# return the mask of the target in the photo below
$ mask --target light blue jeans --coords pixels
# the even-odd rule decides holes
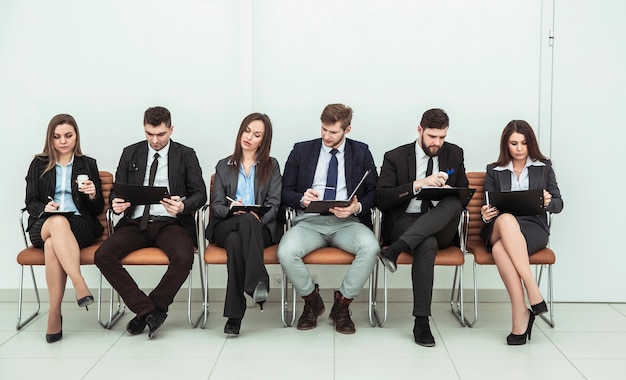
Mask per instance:
[[[346,298],[355,298],[360,292],[374,268],[380,248],[379,244],[372,231],[355,217],[351,217],[343,219],[331,215],[327,216],[315,215],[313,216],[301,216],[295,219],[295,224],[284,235],[280,241],[277,254],[283,268],[299,295],[304,296],[311,294],[314,290],[314,283],[310,273],[303,262],[303,258],[316,249],[329,246],[339,248],[356,256],[343,279],[339,292]]]

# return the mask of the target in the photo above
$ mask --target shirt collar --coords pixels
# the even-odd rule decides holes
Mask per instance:
[[[158,151],[154,150],[148,142],[148,153],[149,157],[153,157],[155,153],[159,153],[159,157],[163,158],[168,156],[170,146],[170,142],[168,142],[168,144],[160,150]]]
[[[534,166],[545,166],[545,163],[539,160],[533,160],[529,157],[527,157],[525,167]],[[494,168],[494,170],[501,171],[509,170],[509,171],[513,172],[513,166],[512,161],[510,161],[507,166],[498,166]]]
[[[344,138],[343,142],[336,148],[334,149],[337,149],[339,153],[343,153],[345,148],[346,139]],[[329,154],[330,154],[330,152],[333,148],[327,146],[322,142],[322,147],[323,151]]]
[[[56,165],[61,166],[71,166],[73,163],[75,156],[73,153],[72,156],[69,162],[65,165],[63,165],[58,162],[56,162]]]

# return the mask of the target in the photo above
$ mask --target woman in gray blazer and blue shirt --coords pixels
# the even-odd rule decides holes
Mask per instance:
[[[211,192],[211,217],[206,233],[208,240],[227,250],[227,268],[228,276],[224,309],[224,316],[228,318],[224,328],[226,334],[239,334],[241,324],[246,308],[245,293],[249,295],[262,307],[267,298],[269,290],[269,277],[263,261],[263,250],[279,240],[281,231],[278,227],[276,219],[281,200],[282,179],[279,165],[276,159],[270,156],[272,136],[272,125],[268,116],[260,113],[252,113],[243,119],[237,137],[233,154],[219,161],[216,166],[214,181]],[[265,213],[238,211],[232,213],[232,206],[257,205],[268,206],[270,210]]]
[[[496,208],[486,204],[481,207],[481,217],[486,224],[480,234],[491,249],[497,267],[511,300],[512,308],[512,333],[507,336],[507,344],[512,345],[523,345],[530,339],[535,316],[547,312],[547,307],[530,268],[529,255],[545,247],[548,242],[549,231],[546,214],[531,216],[514,216],[508,213],[500,214]],[[500,154],[497,162],[487,165],[484,191],[512,191],[538,189],[543,189],[544,206],[548,212],[557,213],[563,209],[563,203],[551,161],[541,153],[534,132],[529,124],[522,120],[513,120],[507,124],[502,134],[500,144]],[[531,309],[527,309],[524,292],[525,288]]]

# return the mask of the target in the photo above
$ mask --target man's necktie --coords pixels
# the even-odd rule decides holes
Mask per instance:
[[[158,167],[158,162],[159,154],[155,153],[153,161],[150,168],[149,178],[148,185],[153,186],[157,169]],[[144,210],[144,212],[140,221],[139,227],[141,231],[147,229],[148,222],[150,209],[150,204],[146,204]]]
[[[421,211],[419,211],[423,214],[427,212],[428,210],[432,205],[430,201],[428,200],[422,200],[421,207]],[[429,156],[426,173],[425,177],[432,175],[433,167],[433,158]]]
[[[324,194],[324,200],[335,200],[336,196],[336,192],[338,173],[338,161],[336,155],[338,152],[337,148],[330,151],[331,157],[328,169],[327,178],[326,188]]]

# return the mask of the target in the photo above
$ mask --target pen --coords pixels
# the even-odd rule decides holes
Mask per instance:
[[[177,200],[177,202],[181,202],[185,200],[186,200],[186,196],[184,196],[180,198]]]
[[[230,201],[231,202],[238,202],[232,198],[228,196],[226,196],[226,199]]]
[[[47,200],[48,198],[51,202],[55,202],[54,201],[53,197],[49,196],[47,196]]]

